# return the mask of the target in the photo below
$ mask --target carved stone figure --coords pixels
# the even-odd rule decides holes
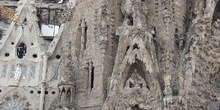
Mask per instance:
[[[14,71],[15,75],[15,78],[14,76],[15,82],[16,83],[14,84],[19,85],[19,81],[22,73],[21,68],[21,64],[18,63],[15,68],[15,73]]]
[[[131,88],[135,89],[140,88],[140,89],[146,87],[146,83],[143,78],[141,78],[139,74],[138,74],[136,69],[135,68],[134,74],[133,72],[131,76],[126,82],[125,88],[128,89],[128,88],[133,89]]]
[[[164,78],[165,87],[165,91],[164,91],[166,95],[171,95],[172,91],[171,90],[171,76],[170,75],[166,75]]]
[[[143,6],[142,8],[143,3],[142,5],[143,0],[122,0],[122,12],[124,15],[124,20],[123,25],[135,25],[139,26],[147,24],[146,23],[146,19],[144,14],[148,13],[146,11],[146,10],[142,10]],[[146,9],[146,7],[144,8]]]
[[[61,22],[64,23],[67,21],[70,21],[72,18],[72,14],[71,10],[68,9],[64,10],[64,11],[61,15]]]
[[[147,105],[147,104],[151,103],[150,100],[152,100],[151,94],[149,88],[148,90],[145,80],[138,74],[136,68],[133,73],[129,73],[132,74],[128,80],[126,81],[124,89],[123,88],[121,92],[120,90],[119,97],[121,97],[117,99],[117,103],[116,110],[125,109],[133,110],[134,109],[147,109],[152,108]],[[126,108],[120,108],[124,106]]]

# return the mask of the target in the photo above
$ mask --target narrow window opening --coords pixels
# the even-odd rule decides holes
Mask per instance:
[[[26,79],[27,75],[27,66],[24,66],[22,69],[22,78],[25,79]]]
[[[216,20],[217,22],[217,19],[220,19],[220,2],[218,2],[215,8],[212,20],[213,24]]]
[[[126,52],[129,50],[130,46],[127,46]]]
[[[134,86],[132,82],[129,82],[129,88],[133,88]]]
[[[94,66],[92,66],[91,77],[91,90],[94,86]]]
[[[67,91],[67,94],[71,94],[71,90],[69,88]]]
[[[85,39],[84,44],[84,51],[86,49],[87,39],[87,35],[88,27],[86,25],[85,30],[85,32],[84,41]]]
[[[34,79],[35,77],[35,66],[32,66],[31,69],[31,78]]]
[[[156,28],[154,26],[152,33],[153,39],[157,38],[156,37]]]
[[[27,25],[27,19],[25,18],[23,22],[23,25]]]
[[[25,44],[24,43],[20,43],[17,48],[17,55],[19,59],[20,59],[24,58],[25,54],[26,54],[27,48]]]
[[[135,105],[133,108],[132,106],[132,110],[143,110],[139,108],[139,105]]]
[[[15,76],[15,65],[12,65],[11,68],[11,73],[10,78],[14,78]]]
[[[65,88],[62,88],[61,93],[65,93]]]
[[[54,73],[54,77],[53,77],[56,81],[58,79],[59,69],[59,67],[55,67]]]
[[[133,26],[134,22],[133,24],[133,17],[132,16],[128,16],[128,21],[129,19],[128,25]]]
[[[140,88],[143,88],[143,83],[141,83],[140,86]]]
[[[140,48],[136,42],[133,46],[133,51],[135,49],[139,49]]]
[[[176,27],[174,37],[176,46],[179,46],[179,42],[178,29]]]
[[[207,8],[207,0],[205,0],[204,3],[204,7]]]

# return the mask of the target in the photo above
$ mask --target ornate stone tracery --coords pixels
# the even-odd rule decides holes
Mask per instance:
[[[3,110],[32,110],[31,104],[26,97],[21,95],[17,92],[12,92],[12,93],[5,96],[0,102],[0,109]]]

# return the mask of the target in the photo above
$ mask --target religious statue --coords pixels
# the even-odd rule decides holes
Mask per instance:
[[[20,78],[22,73],[21,68],[21,64],[19,62],[16,66],[15,72],[14,70],[15,75],[14,80],[15,78],[15,84],[18,85],[19,83]]]

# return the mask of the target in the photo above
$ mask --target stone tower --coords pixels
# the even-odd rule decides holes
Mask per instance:
[[[0,109],[5,110],[108,110],[220,110],[220,56],[219,52],[220,44],[220,39],[218,38],[220,34],[220,1],[216,0],[6,0],[0,0],[1,4],[15,11],[17,18],[17,22],[11,21],[3,16],[3,8],[1,8],[0,25]]]

